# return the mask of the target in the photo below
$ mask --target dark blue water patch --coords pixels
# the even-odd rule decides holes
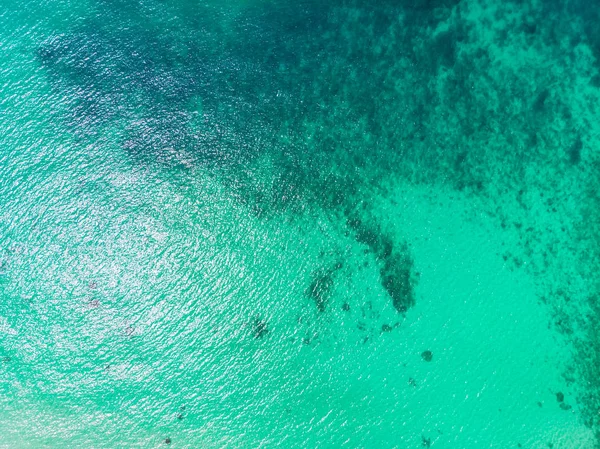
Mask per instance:
[[[177,135],[177,143],[188,140],[187,151],[199,150],[198,160],[202,160],[202,141],[197,145],[191,137],[205,137],[215,129],[191,130],[190,113],[200,113],[203,121],[219,129],[222,136],[233,135],[243,142],[247,137],[268,126],[272,116],[268,111],[270,86],[269,76],[257,62],[236,50],[235,46],[225,43],[225,36],[216,36],[201,29],[162,31],[148,25],[146,20],[132,23],[128,17],[129,26],[121,28],[90,20],[67,35],[54,36],[43,43],[37,53],[40,63],[47,71],[54,86],[72,98],[77,105],[72,111],[71,124],[77,127],[93,128],[117,120],[128,119],[136,124],[140,117],[147,122],[143,132],[151,142],[165,141],[165,146],[172,145],[173,135]],[[151,158],[158,145],[126,145],[127,150],[133,154],[136,149],[147,153],[142,159]],[[202,111],[190,111],[190,102],[197,97],[201,99]],[[117,24],[120,13],[112,11]],[[140,140],[135,137],[126,136],[124,140]],[[189,134],[187,139],[181,139],[184,133]],[[161,159],[161,152],[157,151],[157,159]]]
[[[379,98],[391,93],[395,87],[386,80],[386,61],[409,50],[412,31],[408,28],[399,38],[400,48],[392,39],[385,59],[375,55],[369,44],[380,32],[388,32],[402,6],[385,5],[365,14],[371,28],[357,24],[352,30],[360,44],[356,46],[341,32],[351,13],[344,2],[323,5],[313,1],[291,5],[250,7],[235,19],[232,30],[224,31],[213,8],[201,5],[180,21],[182,29],[158,29],[148,17],[148,11],[133,2],[99,2],[103,17],[87,19],[70,34],[53,37],[40,46],[38,56],[56,88],[72,96],[77,106],[72,110],[71,123],[77,132],[95,136],[98,128],[116,121],[129,121],[120,146],[137,163],[180,167],[202,165],[216,168],[237,197],[261,218],[284,212],[300,213],[307,202],[336,210],[356,200],[352,192],[360,189],[354,165],[390,174],[402,163],[408,164],[399,141],[428,133],[420,124],[428,113],[422,106],[408,112],[417,124],[412,132],[405,127],[389,126],[389,105]],[[266,153],[273,164],[272,182],[257,182],[251,162]],[[321,123],[309,145],[303,123],[312,121]],[[437,67],[439,58],[434,57],[417,67],[425,75]],[[420,17],[439,7],[438,2],[426,3],[414,9]],[[365,118],[373,138],[367,143],[359,123]],[[453,37],[440,40],[455,53]],[[348,107],[339,108],[340,98],[345,98]],[[201,104],[201,111],[191,110],[191,104]],[[452,65],[454,56],[440,58]],[[365,5],[352,4],[356,8],[366,11]]]
[[[392,25],[391,19],[405,8],[432,15],[434,9],[449,6],[444,2],[425,2],[416,8],[412,3],[402,6],[385,4],[371,11],[359,2],[351,5],[362,10],[369,26],[356,25],[352,30],[360,45],[356,46],[342,32],[350,14],[348,6],[342,2],[335,3],[301,2],[291,5],[249,7],[233,21],[233,28],[224,32],[223,17],[227,13],[201,4],[193,9],[193,13],[176,22],[181,28],[161,29],[148,17],[152,13],[135,2],[102,1],[97,5],[102,17],[88,18],[70,34],[52,37],[41,45],[37,56],[56,86],[75,98],[77,106],[73,111],[74,123],[79,127],[94,127],[128,115],[144,114],[162,125],[145,129],[144,133],[162,134],[174,115],[183,116],[190,112],[190,100],[201,98],[203,118],[212,126],[218,125],[221,135],[233,135],[232,140],[245,141],[250,136],[297,132],[302,122],[311,116],[332,128],[339,124],[340,115],[331,116],[341,95],[347,97],[348,105],[346,120],[350,123],[365,116],[374,134],[394,139],[383,117],[389,112],[377,98],[393,91],[393,85],[381,78],[386,60],[410,50],[411,26],[398,38],[401,48],[392,39],[385,58],[376,55],[368,43]],[[359,163],[369,162],[388,167],[385,159],[395,154],[380,144],[354,154]],[[332,150],[337,139],[326,132],[311,147],[296,145],[294,149],[315,154]],[[128,152],[148,151],[141,160],[151,159],[156,145],[127,145]],[[191,132],[189,124],[173,121],[176,131],[169,131],[165,140],[169,143],[169,134]],[[198,153],[197,161],[203,161],[204,145],[191,142],[185,151]],[[454,53],[454,37],[439,40]],[[255,150],[276,153],[281,149],[265,147]],[[426,52],[417,52],[414,57],[419,61]],[[431,57],[433,62],[454,57]],[[377,85],[380,93],[374,95],[372,85]],[[151,142],[161,142],[161,138],[150,137]],[[296,137],[300,142],[306,137],[301,135]],[[163,157],[159,150],[156,159]],[[308,157],[302,163],[315,159]]]

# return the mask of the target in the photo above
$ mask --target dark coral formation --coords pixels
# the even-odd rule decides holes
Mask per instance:
[[[313,279],[305,294],[314,301],[316,307],[319,312],[325,312],[334,282],[333,279],[333,273],[329,270],[321,270],[313,274]]]
[[[261,339],[270,333],[268,327],[267,322],[263,320],[259,317],[255,317],[251,323],[252,333],[255,339]]]
[[[385,259],[384,264],[380,271],[382,280],[382,284],[392,299],[394,306],[398,312],[404,313],[415,304],[413,266],[413,262],[408,253],[402,250],[401,252],[393,254],[389,257]]]
[[[388,333],[392,331],[393,329],[390,325],[386,324],[383,324],[381,328],[381,331],[384,333]]]
[[[331,267],[323,268],[312,273],[312,280],[309,286],[305,291],[305,295],[313,301],[316,307],[319,312],[325,312],[327,308],[329,300],[334,284],[334,277],[336,272],[342,268],[342,263],[338,262]],[[349,310],[349,306],[346,302],[343,307],[344,310]]]
[[[406,244],[396,245],[391,237],[385,234],[376,223],[367,225],[359,218],[352,218],[347,221],[348,225],[354,232],[356,241],[367,246],[374,255],[380,265],[381,284],[390,297],[396,310],[400,313],[406,313],[415,303],[415,295],[414,290],[416,282],[416,275],[414,271],[414,263]]]

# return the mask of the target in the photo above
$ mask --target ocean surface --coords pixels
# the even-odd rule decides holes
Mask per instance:
[[[600,8],[593,1],[415,0],[0,0],[0,448],[433,448],[440,449],[519,448],[590,449],[600,447]]]

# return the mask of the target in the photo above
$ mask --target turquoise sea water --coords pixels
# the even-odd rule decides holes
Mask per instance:
[[[0,0],[0,448],[339,448],[600,448],[600,27],[600,9],[587,1],[415,0],[411,1],[123,0]]]

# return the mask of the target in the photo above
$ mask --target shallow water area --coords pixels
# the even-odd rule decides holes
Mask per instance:
[[[588,22],[595,16],[586,6],[492,1],[367,2],[159,1],[108,0],[31,2],[7,6],[0,14],[0,117],[0,447],[284,447],[595,448],[600,440],[598,245],[600,241],[597,136],[600,39]]]

